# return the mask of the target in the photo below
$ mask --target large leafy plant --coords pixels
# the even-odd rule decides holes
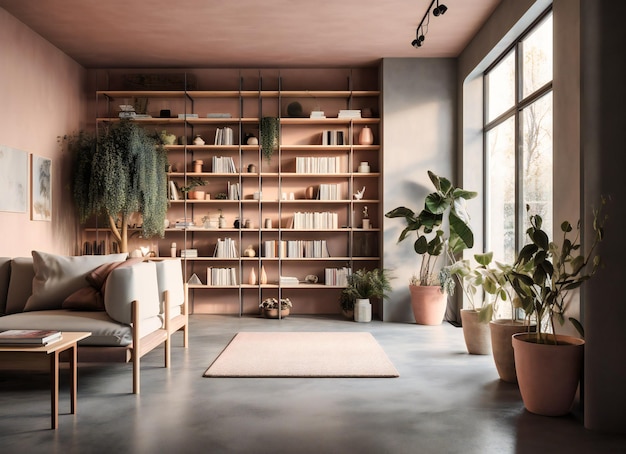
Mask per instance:
[[[559,242],[550,241],[548,235],[542,228],[542,218],[538,215],[529,215],[530,225],[526,232],[530,242],[522,248],[508,276],[509,281],[521,301],[521,305],[528,316],[532,316],[537,321],[536,342],[541,343],[556,342],[556,338],[545,331],[549,325],[555,334],[555,319],[562,325],[565,321],[565,314],[568,303],[569,292],[578,288],[596,274],[601,263],[600,257],[595,251],[596,247],[604,238],[604,227],[607,217],[602,212],[607,200],[602,197],[600,207],[594,210],[591,241],[587,254],[582,251],[580,241],[580,220],[576,225],[575,229],[569,221],[563,221],[560,227],[562,235]],[[569,318],[580,334],[584,335],[582,324],[574,318]]]
[[[413,245],[415,252],[422,257],[419,274],[417,281],[420,285],[444,285],[448,287],[449,283],[441,282],[435,273],[435,269],[438,258],[445,252],[455,255],[467,248],[473,247],[474,241],[473,233],[469,224],[469,216],[465,208],[464,201],[476,197],[478,193],[454,187],[448,179],[436,175],[428,170],[428,175],[436,190],[426,196],[424,207],[418,214],[408,207],[400,206],[388,212],[384,215],[389,218],[404,218],[406,226],[399,236],[398,243],[404,240],[414,231],[416,235],[416,239]],[[447,225],[447,231],[443,228]],[[447,221],[444,226],[444,219]]]
[[[134,213],[140,213],[142,217],[142,235],[147,238],[164,235],[164,221],[168,207],[166,167],[167,163],[166,151],[157,135],[151,136],[143,128],[128,120],[122,120],[101,129],[97,136],[83,131],[68,138],[68,146],[73,158],[73,173],[72,190],[80,222],[84,223],[94,215],[106,215],[111,230],[123,253],[128,251],[128,219]]]

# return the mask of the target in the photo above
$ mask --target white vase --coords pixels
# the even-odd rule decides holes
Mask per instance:
[[[356,299],[354,306],[354,321],[359,322],[371,322],[372,317],[371,308],[371,304],[369,299]]]

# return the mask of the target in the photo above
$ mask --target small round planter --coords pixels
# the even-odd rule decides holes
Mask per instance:
[[[520,391],[526,409],[533,413],[546,416],[561,416],[570,412],[576,393],[581,375],[583,362],[584,340],[564,335],[556,335],[557,344],[540,344],[533,341],[535,334],[529,333],[519,333],[512,336],[512,343],[514,351],[516,372]]]
[[[489,327],[488,323],[479,321],[479,311],[472,309],[463,309],[461,312],[462,327],[467,350],[469,354],[482,355],[486,355],[491,354],[492,350]]]
[[[354,321],[359,322],[371,322],[372,318],[372,312],[371,303],[369,299],[361,299],[357,298],[354,305]]]
[[[264,317],[266,318],[275,319],[279,318],[279,312],[278,308],[264,308],[262,311]],[[287,317],[290,313],[290,308],[285,308],[287,309],[282,309],[280,314],[281,318],[283,318]]]
[[[447,301],[447,295],[441,291],[440,286],[423,286],[409,285],[411,297],[411,303],[416,323],[424,325],[440,325],[443,321],[446,309]]]

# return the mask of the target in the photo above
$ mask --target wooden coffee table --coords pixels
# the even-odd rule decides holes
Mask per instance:
[[[71,414],[76,414],[77,368],[77,342],[91,335],[91,332],[62,332],[62,339],[47,346],[0,345],[0,363],[13,369],[36,366],[43,364],[48,360],[51,379],[51,429],[58,429],[58,410],[60,353],[71,349],[69,358],[70,380]]]

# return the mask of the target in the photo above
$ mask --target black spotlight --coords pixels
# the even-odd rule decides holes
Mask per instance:
[[[437,5],[433,10],[433,15],[436,17],[440,15],[442,15],[446,12],[448,8],[443,4],[439,5],[438,1],[437,0]]]
[[[419,34],[419,27],[417,31],[416,29],[416,39],[413,40],[411,44],[414,48],[417,48],[422,46],[422,42],[423,42],[425,38],[423,34],[417,35],[418,32]]]

